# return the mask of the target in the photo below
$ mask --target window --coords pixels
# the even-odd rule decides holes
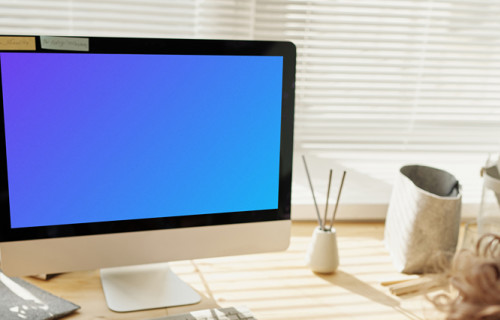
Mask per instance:
[[[500,150],[500,2],[491,0],[308,0],[193,0],[189,1],[137,0],[48,0],[12,1],[0,0],[0,34],[13,34],[174,37],[179,38],[216,38],[292,40],[298,47],[297,73],[295,149],[297,156],[294,166],[293,218],[315,218],[311,197],[300,155],[306,155],[319,201],[324,202],[329,167],[334,169],[333,195],[338,187],[342,169],[348,171],[338,218],[384,218],[394,178],[400,166],[407,164],[421,164],[441,168],[455,175],[463,185],[465,215],[474,215],[481,192],[480,169],[489,154]]]

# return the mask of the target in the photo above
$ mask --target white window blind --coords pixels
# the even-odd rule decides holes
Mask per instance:
[[[348,170],[348,179],[344,191],[343,204],[382,204],[388,202],[394,176],[403,164],[424,164],[444,169],[456,175],[463,185],[465,209],[473,214],[476,207],[468,205],[480,202],[481,182],[479,171],[489,153],[500,151],[500,3],[496,1],[409,1],[405,0],[361,1],[275,1],[260,2],[256,14],[256,37],[293,39],[298,47],[296,110],[296,152],[314,156],[310,162],[317,164],[317,188],[325,191],[328,167],[337,169],[337,184],[342,169]],[[295,183],[295,203],[311,203],[306,183]],[[371,212],[365,208],[365,216],[378,217],[386,211],[383,205],[381,212]],[[302,163],[297,159],[294,174],[303,177]]]
[[[329,167],[334,167],[334,193],[343,169],[348,171],[339,214],[339,218],[356,218],[359,213],[366,218],[382,218],[390,195],[392,181],[400,166],[406,164],[420,164],[434,166],[448,171],[458,177],[463,186],[465,207],[470,211],[479,201],[481,190],[479,171],[488,154],[500,151],[500,2],[491,0],[309,0],[205,0],[178,1],[150,0],[44,0],[12,1],[0,0],[0,34],[82,35],[89,36],[136,36],[190,38],[272,39],[293,41],[297,47],[297,60],[295,152],[307,155],[316,189],[320,194],[325,192]],[[305,211],[310,210],[307,217],[313,218],[312,203],[301,161],[297,158],[294,165],[293,201],[296,208],[304,205],[304,210],[295,210],[294,215],[300,218]],[[370,205],[365,211],[359,211],[361,203]]]

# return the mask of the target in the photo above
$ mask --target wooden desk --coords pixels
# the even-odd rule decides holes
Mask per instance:
[[[31,282],[54,294],[69,300],[81,306],[81,310],[66,319],[147,319],[199,309],[243,305],[248,306],[260,320],[273,319],[364,319],[436,319],[437,315],[432,306],[420,295],[410,295],[399,297],[390,294],[388,289],[380,285],[380,281],[402,277],[395,270],[382,241],[384,227],[382,223],[337,223],[340,266],[337,272],[331,275],[319,275],[310,271],[303,261],[315,223],[298,222],[293,224],[291,246],[284,252],[177,262],[171,264],[173,270],[202,295],[202,302],[196,305],[127,313],[116,313],[107,309],[101,288],[98,271],[78,272],[60,275],[48,281],[26,278]]]

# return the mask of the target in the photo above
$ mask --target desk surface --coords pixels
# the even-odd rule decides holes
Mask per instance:
[[[315,224],[304,222],[295,222],[292,227],[292,237],[289,249],[283,252],[176,262],[171,263],[172,269],[202,295],[202,301],[196,305],[127,313],[116,313],[107,309],[100,283],[98,271],[78,272],[60,275],[48,281],[26,278],[30,282],[56,295],[71,301],[81,306],[80,311],[64,319],[147,319],[199,309],[244,305],[250,308],[259,320],[274,319],[385,319],[436,319],[437,315],[433,307],[420,295],[393,296],[380,282],[389,279],[396,279],[404,277],[395,270],[382,241],[384,227],[382,223],[341,223],[337,224],[340,265],[336,273],[329,275],[321,275],[311,272],[304,263],[304,258]]]

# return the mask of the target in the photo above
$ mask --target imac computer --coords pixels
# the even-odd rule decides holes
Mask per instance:
[[[108,306],[115,311],[124,311],[196,303],[200,297],[168,270],[164,263],[169,261],[285,250],[289,244],[295,71],[295,48],[292,43],[273,41],[18,36],[0,36],[0,251],[2,272],[13,276],[43,274],[99,269]]]

